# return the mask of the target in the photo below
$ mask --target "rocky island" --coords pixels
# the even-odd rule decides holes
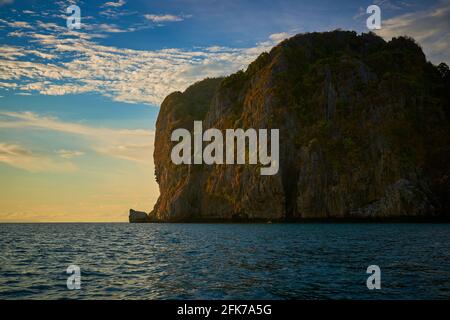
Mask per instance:
[[[157,118],[154,158],[156,179],[160,188],[160,196],[152,212],[147,215],[147,221],[292,221],[314,219],[377,219],[411,217],[435,218],[448,216],[450,193],[450,74],[446,64],[436,66],[428,62],[421,48],[411,38],[399,37],[387,42],[374,34],[359,34],[347,31],[301,34],[284,41],[267,53],[262,53],[247,69],[224,78],[206,79],[191,86],[184,92],[174,92],[165,98]],[[257,165],[176,165],[171,162],[171,131],[181,127],[191,131],[195,120],[201,120],[206,128],[226,129],[231,128],[280,129],[280,170],[274,176],[261,176]],[[134,214],[139,220],[144,217]]]
[[[139,211],[136,211],[132,209],[130,209],[129,212],[129,222],[132,223],[142,223],[149,222],[148,216],[147,213]]]

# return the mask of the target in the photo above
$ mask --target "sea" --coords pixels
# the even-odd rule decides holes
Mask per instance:
[[[450,224],[369,223],[239,224],[139,224],[117,223],[53,223],[49,224],[0,224],[0,299],[370,299],[450,299]],[[379,289],[367,286],[368,278],[373,275],[369,266],[379,267]]]

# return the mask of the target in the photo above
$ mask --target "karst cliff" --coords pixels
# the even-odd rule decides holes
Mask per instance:
[[[445,63],[438,66],[428,62],[422,50],[412,39],[401,37],[386,41],[373,34],[359,34],[347,31],[301,34],[284,41],[267,53],[263,53],[244,71],[240,71],[225,78],[207,79],[194,84],[185,91],[170,93],[163,102],[157,119],[154,157],[156,178],[160,189],[160,196],[149,216],[149,221],[224,221],[247,220],[293,221],[301,219],[318,219],[416,217],[445,217],[450,208],[450,74]],[[280,160],[278,174],[271,176],[261,176],[258,165],[174,165],[171,160],[171,132],[179,127],[192,131],[194,120],[201,120],[205,128],[227,129],[231,128],[280,129]]]

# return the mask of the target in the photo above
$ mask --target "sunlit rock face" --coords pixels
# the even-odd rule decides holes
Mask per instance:
[[[150,215],[150,219],[164,221],[229,220],[290,220],[312,218],[356,218],[427,217],[441,216],[449,212],[450,186],[449,74],[444,67],[435,67],[427,61],[420,47],[411,39],[397,38],[387,42],[372,34],[357,35],[353,32],[336,31],[299,35],[284,41],[249,65],[248,69],[222,79],[207,79],[191,86],[184,92],[174,92],[164,100],[157,120],[154,158],[155,172],[161,195]],[[192,131],[194,120],[203,121],[204,129],[215,128],[222,130],[233,128],[280,129],[280,170],[275,176],[261,176],[258,165],[173,165],[170,156],[172,147],[171,132],[179,127]]]

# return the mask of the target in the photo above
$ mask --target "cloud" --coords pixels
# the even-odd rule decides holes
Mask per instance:
[[[82,151],[68,147],[55,150],[52,142],[48,140],[47,151],[45,145],[39,142],[39,149],[35,149],[38,144],[29,146],[15,142],[0,141],[0,163],[34,173],[40,173],[36,178],[31,174],[21,174],[14,188],[10,188],[11,181],[2,179],[4,198],[0,205],[0,221],[126,221],[128,208],[140,208],[150,210],[158,195],[158,187],[154,179],[153,150],[154,133],[150,130],[101,128],[79,123],[64,121],[55,117],[42,115],[30,112],[16,112],[0,111],[0,137],[4,138],[2,132],[8,132],[9,137],[20,137],[14,133],[37,135],[42,142],[41,131],[58,137],[58,144],[64,141],[76,141],[76,145],[83,145]],[[57,180],[54,175],[49,176],[47,172],[58,173]],[[133,192],[123,192],[130,189]]]
[[[386,20],[382,21],[382,28],[375,33],[388,40],[394,37],[406,35],[413,37],[423,48],[428,58],[434,63],[446,62],[450,64],[450,1],[443,1],[433,8],[421,11],[405,14]]]
[[[32,27],[28,22],[22,21],[15,21],[11,22],[3,19],[0,19],[0,22],[12,28],[16,28],[31,29]]]
[[[5,45],[0,47],[0,56],[5,59],[12,60],[14,60],[18,58],[19,57],[25,56],[25,53],[18,47]]]
[[[207,77],[215,77],[227,75],[244,68],[261,53],[270,49],[279,40],[289,36],[286,32],[272,35],[268,41],[258,44],[254,47],[246,48],[212,47],[193,50],[172,49],[152,50],[134,50],[100,45],[93,41],[89,35],[70,33],[63,34],[59,33],[51,34],[29,33],[30,41],[38,46],[39,50],[18,47],[0,46],[0,52],[5,52],[9,58],[0,60],[0,81],[17,83],[17,88],[25,92],[36,92],[46,95],[60,95],[96,92],[117,101],[131,103],[141,103],[153,105],[159,105],[166,96],[174,91],[182,91],[195,82]],[[31,61],[30,55],[40,57],[44,61]],[[58,62],[49,63],[46,59],[55,58]]]
[[[0,88],[7,89],[5,90],[16,88],[17,86],[17,84],[16,83],[8,82],[0,82]]]
[[[147,20],[158,23],[167,22],[177,22],[182,21],[185,19],[181,16],[168,14],[154,15],[156,14],[145,14],[144,16]]]
[[[398,11],[413,7],[415,6],[415,4],[406,2],[407,1],[402,1],[394,2],[390,0],[374,0],[372,4],[379,6],[382,12],[382,18],[385,12],[399,13],[398,12]],[[358,11],[352,18],[354,19],[352,20],[360,20],[360,19],[369,17],[369,14],[365,11],[367,10],[367,6],[363,7],[364,6],[359,6]]]
[[[99,12],[100,16],[104,16],[108,19],[119,19],[120,17],[129,16],[140,16],[139,12],[137,11],[131,10],[127,10],[120,7],[116,7],[111,6],[107,7],[102,7],[105,9]]]
[[[90,93],[98,93],[115,101],[129,103],[139,103],[158,106],[166,96],[172,92],[185,90],[189,85],[206,77],[214,77],[225,76],[244,68],[261,53],[270,49],[274,44],[288,37],[289,33],[280,33],[271,35],[268,40],[248,48],[235,48],[214,46],[189,50],[172,48],[157,50],[138,50],[101,45],[95,39],[105,37],[105,33],[114,33],[131,31],[151,26],[148,22],[144,25],[135,25],[125,28],[110,23],[96,24],[84,24],[84,31],[68,31],[65,27],[48,20],[36,20],[30,28],[12,30],[8,33],[8,37],[20,37],[22,41],[16,41],[17,46],[0,45],[0,87],[16,91],[20,94],[64,95]],[[189,15],[178,15],[162,14],[160,15],[147,15],[148,19],[158,23],[183,20]],[[108,9],[115,9],[120,6],[107,5]],[[8,21],[0,20],[1,23],[12,24]],[[123,4],[120,0],[112,3]]]
[[[119,0],[118,2],[107,2],[101,7],[120,7],[127,3],[123,0]]]
[[[152,158],[154,137],[154,132],[149,130],[139,129],[115,129],[94,127],[82,124],[62,121],[54,117],[42,116],[32,112],[12,112],[2,111],[0,114],[0,129],[18,129],[22,131],[27,130],[42,130],[53,131],[68,134],[75,135],[85,139],[90,149],[97,153],[115,158],[128,160],[137,163],[149,165],[153,164]],[[68,151],[63,149],[55,153],[64,158],[71,158],[82,155],[77,151]]]
[[[70,159],[84,155],[86,153],[79,151],[74,151],[62,149],[55,151],[56,155],[57,154],[61,157],[65,159]]]
[[[276,43],[278,43],[290,37],[292,35],[286,32],[282,32],[282,33],[271,34],[268,38]]]
[[[95,30],[112,33],[118,33],[130,31],[127,29],[122,29],[117,26],[118,25],[112,24],[104,24],[106,23],[102,24],[94,25],[93,28]]]
[[[101,154],[110,156],[121,159],[135,162],[148,165],[153,164],[152,153],[153,145],[150,141],[138,144],[131,144],[131,143],[115,145],[105,146],[101,146],[93,149],[97,152]]]
[[[413,5],[405,1],[402,1],[396,2],[389,0],[374,0],[374,4],[379,6],[382,10],[392,10],[390,11],[402,10],[406,7],[409,7]]]
[[[22,37],[26,36],[26,33],[21,31],[11,31],[13,32],[9,32],[7,35],[10,37]]]
[[[40,58],[47,60],[55,59],[57,56],[53,54],[47,53],[42,52],[37,50],[28,50],[27,53],[29,55],[34,55]]]
[[[44,154],[39,154],[25,148],[20,145],[0,142],[0,161],[14,167],[22,169],[31,172],[72,172],[76,170],[76,166],[72,163],[67,161],[56,161]]]
[[[366,8],[363,8],[361,5],[358,9],[358,12],[351,18],[354,20],[358,20],[367,15],[366,10]]]
[[[60,31],[60,32],[68,30],[67,29],[67,28],[60,26],[55,23],[48,22],[46,23],[38,20],[37,25],[39,29],[49,30]]]

